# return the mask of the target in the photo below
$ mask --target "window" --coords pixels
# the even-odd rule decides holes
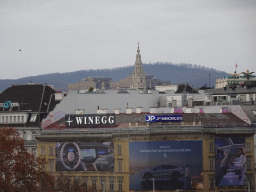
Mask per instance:
[[[45,164],[41,166],[42,170],[45,171],[46,171],[45,166]]]
[[[209,144],[209,152],[212,153],[214,152],[214,144],[215,143],[211,142]]]
[[[23,140],[27,140],[27,133],[24,131],[22,134]]]
[[[209,185],[210,189],[214,189],[215,187],[215,181],[214,177],[210,177],[209,180]]]
[[[248,174],[246,176],[246,184],[248,188],[248,181],[250,183],[250,187],[252,187],[252,184],[253,176]]]
[[[40,150],[41,148],[41,155],[45,155],[45,147],[43,146],[41,146]]]
[[[16,123],[16,116],[13,117],[13,122]]]
[[[32,154],[36,156],[36,148],[32,148]]]
[[[4,123],[4,116],[2,116],[2,123]]]
[[[87,189],[88,177],[82,177],[81,180],[81,185],[86,189]]]
[[[117,148],[117,153],[118,155],[122,155],[121,145],[118,145]]]
[[[251,170],[252,168],[252,158],[251,157],[247,157],[246,162],[247,170]]]
[[[251,152],[251,143],[245,143],[246,151],[247,152]]]
[[[118,179],[118,190],[121,191],[123,190],[123,179]]]
[[[24,116],[21,116],[21,122],[24,122]]]
[[[105,191],[106,190],[106,186],[105,179],[101,179],[100,181],[101,185],[101,190]]]
[[[115,189],[114,186],[114,179],[110,179],[109,182],[109,188],[110,190],[114,190]]]
[[[92,185],[93,189],[96,189],[97,185],[97,179],[93,178],[92,181]]]
[[[20,120],[20,116],[17,117],[17,121],[19,124]]]
[[[122,172],[123,170],[123,165],[122,161],[118,161],[118,172]]]
[[[214,162],[214,158],[210,158],[209,161],[209,169],[211,170],[215,170]]]
[[[80,184],[80,177],[77,176],[75,177],[73,182],[74,186],[79,186]]]
[[[12,120],[12,116],[10,116],[10,123],[14,122]]]
[[[54,172],[54,160],[49,160],[49,170],[50,172]]]
[[[8,123],[8,116],[6,116],[6,123]]]
[[[35,122],[36,120],[37,115],[36,114],[32,114],[30,120],[30,122]]]
[[[49,155],[52,156],[54,155],[54,151],[53,146],[50,146],[49,149]]]
[[[32,140],[36,140],[36,132],[34,130],[32,133]]]

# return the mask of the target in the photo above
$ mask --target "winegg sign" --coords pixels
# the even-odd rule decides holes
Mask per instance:
[[[65,121],[66,127],[73,128],[92,128],[109,127],[115,127],[116,123],[116,121],[115,114],[87,114],[81,115],[67,114],[69,115],[65,115]]]

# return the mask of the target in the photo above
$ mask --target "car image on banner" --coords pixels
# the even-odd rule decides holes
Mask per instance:
[[[103,143],[97,142],[93,143],[85,142],[67,142],[63,143],[55,143],[56,159],[56,171],[114,171],[114,152],[113,143],[109,142],[101,142]]]
[[[216,186],[228,186],[243,185],[245,184],[246,174],[246,165],[245,144],[245,138],[216,138],[215,141],[215,170],[216,182]]]
[[[147,169],[142,171],[140,175],[142,176],[140,177],[146,180],[149,180],[151,178],[157,178],[168,177],[173,174],[176,173],[179,177],[184,176],[184,172],[183,168],[173,165],[162,165],[158,166],[153,169]]]
[[[190,141],[153,141],[133,142],[129,142],[129,173],[130,171],[129,180],[129,186],[130,190],[153,190],[153,181],[156,190],[170,190],[183,189],[187,190],[202,189],[203,185],[202,168],[203,161],[202,156],[202,140],[192,140]]]

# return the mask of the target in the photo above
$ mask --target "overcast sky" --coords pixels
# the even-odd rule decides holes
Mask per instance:
[[[233,73],[235,69],[235,63],[238,63],[238,72],[249,70],[255,71],[256,67],[256,0],[140,0],[36,0],[0,0],[0,79],[14,79],[29,76],[59,72],[69,72],[81,70],[111,68],[134,65],[138,41],[140,42],[140,47],[143,63],[166,62],[195,64],[215,68],[222,71]]]

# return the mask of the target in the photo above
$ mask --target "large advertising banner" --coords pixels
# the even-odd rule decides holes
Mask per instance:
[[[56,160],[56,171],[114,171],[114,148],[112,142],[97,142],[93,143],[87,142],[65,142],[61,143],[59,142],[55,144]]]
[[[136,142],[129,142],[129,158],[130,184],[129,186],[130,190],[152,190],[154,185],[155,190],[159,190],[194,189],[203,189],[203,179],[202,170],[203,166],[202,151],[202,141],[198,140],[193,140],[189,141],[158,141]]]
[[[216,186],[226,186],[243,185],[245,184],[246,174],[246,164],[245,143],[245,138],[216,138],[215,141],[215,170],[216,182]]]

